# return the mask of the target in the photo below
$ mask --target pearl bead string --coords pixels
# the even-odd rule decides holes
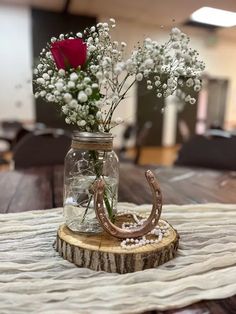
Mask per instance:
[[[141,237],[137,238],[127,238],[121,242],[121,248],[126,249],[124,250],[129,250],[140,247],[150,244],[156,244],[161,242],[163,238],[163,237],[167,237],[169,234],[170,225],[165,221],[161,220],[149,233]],[[120,212],[116,215],[118,216],[127,215],[131,215],[133,219],[136,222],[123,222],[122,225],[122,229],[126,229],[131,230],[142,225],[143,225],[146,220],[147,219],[143,218],[139,219],[138,216],[141,217],[140,215],[134,212],[128,211],[123,211],[125,212]],[[150,239],[149,240],[150,236],[153,236],[157,238],[155,239]]]

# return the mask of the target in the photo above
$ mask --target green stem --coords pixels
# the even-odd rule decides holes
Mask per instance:
[[[98,154],[97,152],[93,150],[94,151],[90,151],[90,154],[93,160],[94,164],[94,168],[96,176],[96,179],[100,178],[102,175],[102,165],[99,165],[98,160]],[[104,198],[104,202],[107,210],[108,215],[111,220],[113,220],[113,214],[111,205],[110,205],[107,193],[107,188],[105,183],[105,188],[103,198]]]
[[[87,214],[90,204],[92,200],[93,196],[91,195],[87,204],[86,209],[83,216],[82,220],[82,224],[83,223]]]

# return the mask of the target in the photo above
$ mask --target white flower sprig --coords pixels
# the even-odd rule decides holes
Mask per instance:
[[[194,104],[196,100],[191,96],[191,92],[198,92],[201,88],[201,74],[204,69],[204,63],[198,59],[198,52],[189,47],[189,38],[177,28],[172,28],[169,39],[164,45],[147,38],[133,50],[129,58],[125,58],[126,42],[111,41],[110,29],[115,27],[115,20],[110,18],[110,23],[99,23],[81,33],[74,34],[61,34],[58,39],[54,37],[50,41],[54,43],[67,39],[82,38],[87,46],[87,63],[77,68],[62,69],[58,70],[50,50],[51,44],[47,44],[47,49],[43,49],[40,55],[40,62],[34,71],[36,88],[35,97],[42,97],[48,101],[58,103],[61,107],[62,112],[66,116],[65,121],[69,124],[76,124],[81,131],[99,131],[108,132],[117,124],[122,123],[122,119],[112,120],[115,109],[126,96],[131,87],[137,82],[145,80],[148,90],[153,90],[157,97],[167,97],[171,95],[175,95],[181,98],[187,103]],[[189,95],[182,91],[183,86],[189,90]]]

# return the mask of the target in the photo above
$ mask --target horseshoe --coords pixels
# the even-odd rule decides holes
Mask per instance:
[[[95,210],[97,218],[105,231],[111,235],[117,238],[123,239],[124,238],[133,238],[142,236],[146,234],[152,230],[157,224],[159,220],[161,214],[162,206],[162,194],[158,183],[153,173],[149,169],[145,173],[146,179],[151,189],[152,193],[153,203],[152,210],[148,218],[142,226],[130,230],[126,230],[119,227],[113,224],[109,219],[106,214],[105,209],[103,205],[103,200],[105,184],[103,179],[98,179],[96,182],[94,197]]]

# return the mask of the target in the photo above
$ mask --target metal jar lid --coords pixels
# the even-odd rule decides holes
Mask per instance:
[[[97,132],[91,133],[93,132],[83,132],[75,131],[73,133],[72,148],[78,149],[97,150],[112,150],[114,136],[110,133]]]

